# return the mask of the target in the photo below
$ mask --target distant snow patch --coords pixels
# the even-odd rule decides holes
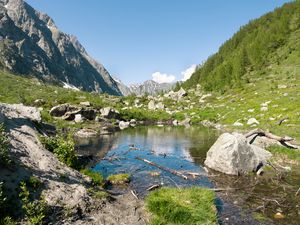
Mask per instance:
[[[79,89],[75,86],[74,85],[63,82],[63,88],[70,89],[77,91],[80,91],[80,89]]]

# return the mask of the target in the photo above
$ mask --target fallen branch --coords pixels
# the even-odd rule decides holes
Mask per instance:
[[[159,184],[155,184],[153,185],[148,188],[147,187],[147,191],[150,191],[158,188],[161,186]]]
[[[295,149],[296,149],[300,150],[300,146],[294,145],[290,143],[286,143],[294,140],[295,139],[287,136],[283,137],[282,137],[275,135],[269,132],[264,131],[260,129],[255,129],[251,131],[244,135],[246,138],[250,138],[251,136],[256,135],[250,140],[250,144],[252,144],[258,136],[265,137],[269,138],[270,139],[278,141],[280,144],[288,148]]]
[[[264,131],[260,129],[255,129],[249,132],[250,133],[245,134],[245,137],[248,138],[254,135],[257,135],[253,138],[256,138],[258,136],[264,136],[270,139],[271,139],[281,142],[293,141],[294,139],[290,137],[283,137],[277,136],[269,132]]]
[[[136,159],[144,162],[148,164],[158,168],[165,171],[169,172],[186,180],[189,178],[183,174],[182,173],[172,169],[164,167],[148,160],[146,159],[144,159],[140,157],[135,157]]]
[[[139,199],[137,195],[134,190],[131,190],[131,193],[138,201]]]
[[[300,186],[299,188],[295,194],[296,197],[300,191]]]

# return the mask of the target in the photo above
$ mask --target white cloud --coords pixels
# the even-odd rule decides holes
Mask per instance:
[[[164,73],[158,72],[156,72],[152,74],[152,80],[158,83],[171,83],[175,81],[176,79],[174,75],[169,75]]]
[[[192,65],[184,71],[181,72],[181,73],[183,76],[182,81],[184,81],[188,80],[195,71],[197,67],[197,66],[198,65],[194,64]]]

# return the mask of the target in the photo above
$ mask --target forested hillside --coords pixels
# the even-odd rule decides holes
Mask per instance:
[[[271,68],[276,65],[282,66],[299,64],[300,60],[300,1],[295,1],[284,5],[276,10],[265,15],[258,19],[251,21],[240,29],[234,36],[223,44],[217,53],[208,58],[206,62],[194,73],[190,79],[183,84],[183,87],[188,88],[200,83],[206,91],[219,91],[223,92],[232,87],[243,87],[243,84],[247,83],[253,74],[262,76],[266,73],[266,69]]]

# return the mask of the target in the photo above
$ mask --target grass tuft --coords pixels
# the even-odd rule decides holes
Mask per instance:
[[[158,190],[151,192],[146,199],[146,204],[147,208],[153,215],[152,219],[151,224],[155,225],[170,224],[178,225],[203,224],[217,224],[217,212],[216,208],[214,204],[215,199],[215,195],[213,191],[207,189],[196,187],[179,189],[175,188],[162,188]]]

